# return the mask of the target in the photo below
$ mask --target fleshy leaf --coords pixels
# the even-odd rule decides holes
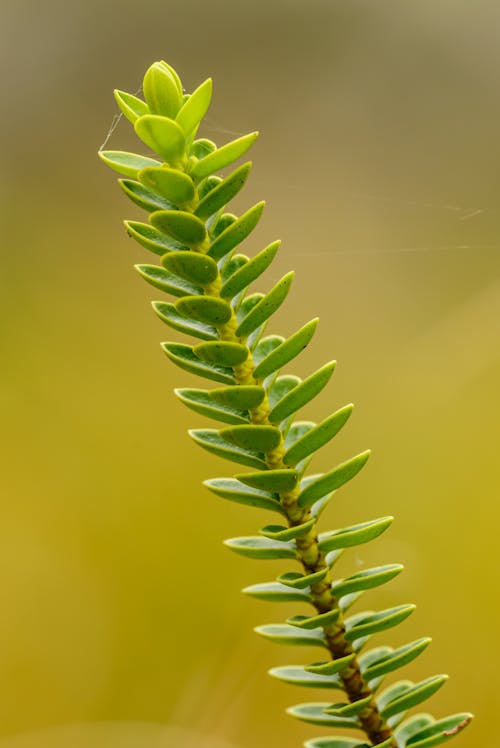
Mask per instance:
[[[360,471],[367,461],[371,452],[368,450],[346,461],[308,485],[299,498],[299,502],[300,506],[305,507],[311,506],[316,500],[340,487],[350,480]]]
[[[138,172],[146,167],[153,167],[160,166],[159,162],[153,159],[133,153],[121,151],[108,150],[98,151],[98,155],[104,163],[115,171],[126,176],[136,179]]]
[[[286,623],[301,629],[305,629],[309,630],[312,629],[323,628],[337,621],[340,614],[340,609],[333,609],[317,615],[311,616],[294,616],[287,619]]]
[[[387,529],[393,521],[393,517],[389,516],[345,528],[324,533],[319,536],[319,547],[324,552],[350,547],[368,542],[377,537]]]
[[[169,209],[173,207],[171,203],[161,196],[153,192],[145,187],[138,181],[127,179],[119,179],[118,183],[129,199],[142,209],[149,212],[153,212],[164,209]]]
[[[180,171],[156,164],[151,163],[139,168],[138,179],[147,188],[161,195],[174,205],[180,207],[191,204],[195,196],[194,186],[191,179]]]
[[[258,136],[258,132],[254,132],[235,140],[210,153],[196,163],[191,169],[191,174],[197,178],[203,178],[217,171],[221,170],[241,157],[251,146]]]
[[[244,483],[250,486],[282,494],[287,493],[295,488],[298,478],[298,473],[294,470],[277,469],[250,473],[241,474],[236,477]]]
[[[349,621],[345,621],[347,630],[345,635],[346,641],[352,641],[387,629],[396,626],[408,617],[415,609],[415,605],[402,605],[384,610],[377,613],[370,613],[364,618],[358,619],[355,625],[350,628]]]
[[[236,331],[236,335],[240,337],[246,337],[252,332],[266,321],[281,305],[285,299],[289,291],[293,279],[294,273],[290,272],[285,275],[252,309],[244,318],[239,325]]]
[[[174,389],[175,393],[184,404],[192,410],[202,415],[225,423],[236,424],[247,423],[248,419],[245,413],[213,401],[208,390],[189,388]]]
[[[180,314],[174,305],[167,302],[160,301],[151,302],[153,309],[159,318],[172,328],[187,334],[206,341],[212,341],[218,346],[216,330],[207,325]],[[195,355],[199,358],[197,351],[193,349]],[[216,360],[209,363],[219,363]]]
[[[137,119],[142,116],[150,113],[149,107],[144,101],[129,93],[116,89],[114,92],[115,100],[124,115],[133,125]]]
[[[145,264],[140,264],[135,266],[135,268],[144,280],[145,280],[156,288],[177,297],[181,297],[194,294],[202,291],[197,286],[174,275],[160,266]]]
[[[185,144],[185,138],[182,128],[174,120],[164,116],[147,114],[137,119],[134,125],[137,134],[143,142],[160,155],[170,164],[174,166],[180,161],[184,154]]]
[[[199,287],[209,284],[214,281],[218,273],[217,265],[211,258],[203,254],[195,252],[188,251],[186,252],[172,252],[163,256],[161,261],[163,266],[170,271],[180,277],[199,285]]]
[[[189,432],[194,441],[206,450],[218,456],[240,464],[261,469],[265,467],[265,462],[261,454],[253,451],[244,449],[230,444],[225,440],[221,438],[217,430],[209,429],[196,429]]]
[[[328,714],[341,717],[342,716],[349,716],[349,717],[358,715],[365,707],[369,705],[373,698],[371,694],[369,696],[359,699],[352,703],[341,703],[330,706],[324,711]]]
[[[282,336],[276,335],[271,335],[263,338],[259,341],[254,350],[253,353],[254,362],[257,366],[259,363],[285,340]],[[260,379],[264,377],[259,377]]]
[[[305,379],[289,393],[281,399],[277,405],[273,408],[269,414],[269,419],[271,423],[279,423],[289,416],[292,415],[316,396],[326,385],[330,379],[336,366],[336,362],[333,361],[323,366],[313,374]]]
[[[395,736],[398,746],[406,746],[408,740],[411,736],[435,723],[435,719],[431,714],[421,713],[413,716],[405,720],[395,731]]]
[[[255,632],[268,639],[276,643],[288,645],[309,646],[319,646],[323,648],[327,647],[322,629],[308,630],[301,630],[295,627],[284,624],[270,624],[256,627]]]
[[[275,241],[242,266],[236,272],[231,275],[221,289],[220,294],[223,298],[232,298],[245,289],[269,267],[277,252],[281,242]]]
[[[439,675],[424,680],[417,684],[413,685],[404,692],[389,702],[381,711],[381,717],[387,718],[413,707],[421,703],[426,700],[442,687],[448,678],[448,675]]]
[[[270,669],[269,674],[276,678],[290,684],[318,688],[341,689],[342,685],[338,675],[327,676],[311,673],[301,666],[285,666]]]
[[[202,221],[194,216],[190,213],[178,210],[159,210],[151,214],[150,219],[153,226],[164,233],[189,247],[197,247],[203,243],[206,237],[206,230]]]
[[[308,666],[305,668],[309,672],[324,675],[331,675],[339,673],[347,667],[348,667],[355,657],[354,653],[344,657],[326,662]]]
[[[182,250],[188,250],[188,247],[167,236],[150,225],[141,222],[133,221],[124,221],[127,231],[127,233],[142,246],[156,254],[163,256],[166,252]],[[203,290],[200,287],[199,294]]]
[[[308,723],[320,726],[335,728],[345,728],[360,729],[360,723],[356,717],[336,717],[326,714],[323,710],[330,705],[329,702],[314,702],[299,704],[291,707],[286,710],[288,714]]]
[[[259,221],[263,211],[265,203],[262,201],[251,208],[238,218],[229,226],[223,231],[217,237],[212,243],[208,253],[212,257],[216,260],[219,260],[227,254],[245,239],[256,226]]]
[[[332,586],[332,591],[335,597],[338,598],[350,593],[373,588],[384,584],[392,579],[403,571],[404,567],[399,564],[393,564],[364,570],[344,579],[336,581]]]
[[[424,651],[431,642],[431,638],[422,638],[408,644],[400,647],[378,658],[366,668],[363,668],[363,675],[366,680],[372,680],[400,668],[414,660]]]
[[[326,737],[322,738],[318,738],[306,741],[304,744],[305,748],[371,748],[371,745],[361,740],[357,739],[330,737]],[[393,737],[377,744],[377,748],[390,748],[393,744]]]
[[[338,410],[326,419],[307,432],[305,435],[295,442],[291,448],[286,452],[283,458],[283,462],[288,465],[295,465],[308,456],[318,450],[332,439],[340,430],[347,421],[351,414],[354,406],[350,404]]]
[[[205,296],[188,296],[181,299],[177,302],[177,307],[180,312],[186,316],[191,317],[207,324],[216,326],[220,326],[228,322],[231,317],[231,309],[227,303],[215,297]]]
[[[209,364],[200,360],[193,352],[193,350],[191,346],[175,343],[162,343],[162,348],[170,360],[182,369],[189,372],[210,380],[228,384],[234,381],[233,373],[231,369],[220,367],[214,364]]]
[[[238,193],[244,185],[248,177],[252,164],[248,162],[239,167],[210,191],[199,203],[194,212],[200,219],[205,220],[216,213],[227,205]]]
[[[257,365],[254,371],[255,378],[262,379],[268,376],[275,371],[279,370],[300,353],[308,344],[311,340],[318,325],[318,319],[316,318],[309,322],[287,339],[282,338],[262,356],[257,360]]]
[[[236,480],[231,478],[218,478],[204,481],[204,485],[208,487],[214,494],[225,499],[241,504],[269,510],[283,514],[283,510],[277,498],[268,492],[260,491],[248,487]]]
[[[318,583],[324,579],[327,573],[328,569],[324,568],[310,574],[302,574],[298,572],[288,572],[278,577],[279,582],[295,589],[302,589]]]
[[[210,78],[205,81],[192,93],[179,110],[176,116],[176,120],[183,130],[186,136],[191,135],[196,130],[207,111],[210,104],[212,93],[212,81]]]
[[[259,532],[264,536],[273,539],[285,541],[295,539],[304,535],[314,526],[315,520],[316,519],[313,518],[299,525],[295,525],[291,527],[285,527],[274,525],[269,525],[263,528]]]
[[[242,589],[243,593],[260,600],[272,602],[311,602],[311,598],[307,591],[303,590],[294,590],[277,582],[271,582],[253,585]]]
[[[243,363],[248,358],[248,351],[246,347],[240,344],[228,341],[213,340],[213,341],[195,346],[193,350],[198,357],[205,361],[228,367],[234,367]]]
[[[412,735],[405,744],[405,748],[432,748],[445,742],[461,732],[469,724],[473,717],[471,713],[460,713],[437,721]]]
[[[296,558],[297,553],[294,542],[280,542],[257,536],[248,536],[244,537],[232,538],[224,541],[225,545],[238,554],[250,558],[266,560],[271,559]]]
[[[262,387],[255,385],[241,385],[237,387],[218,388],[210,391],[210,397],[217,402],[223,405],[240,410],[245,411],[251,410],[258,407],[262,402],[265,396],[265,392]]]
[[[224,440],[241,447],[259,452],[266,453],[271,451],[277,447],[280,442],[281,436],[279,430],[274,427],[266,425],[241,425],[222,429],[219,433]]]
[[[150,110],[154,114],[174,118],[177,114],[181,106],[181,94],[179,91],[177,83],[170,70],[160,63],[156,62],[148,68],[143,81],[143,88],[144,96]]]

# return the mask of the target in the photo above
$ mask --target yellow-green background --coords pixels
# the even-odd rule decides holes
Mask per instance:
[[[292,612],[241,597],[240,586],[273,578],[284,564],[259,564],[231,555],[220,543],[227,536],[252,533],[270,517],[217,499],[200,486],[201,479],[227,474],[231,466],[196,449],[185,429],[209,423],[180,407],[171,389],[196,382],[163,359],[158,343],[173,336],[153,315],[148,302],[161,294],[142,283],[130,266],[151,258],[125,235],[120,221],[139,216],[95,154],[107,134],[116,110],[111,89],[138,90],[144,69],[155,59],[165,58],[181,72],[187,91],[211,74],[216,94],[203,134],[221,143],[249,130],[260,129],[251,181],[235,206],[241,210],[262,198],[269,200],[265,216],[247,246],[250,254],[279,236],[284,240],[281,254],[259,287],[262,291],[290,267],[298,272],[291,295],[269,330],[288,334],[313,316],[322,318],[316,339],[294,369],[303,375],[333,356],[341,363],[328,389],[303,415],[316,419],[352,399],[358,407],[346,431],[314,460],[317,471],[370,446],[375,454],[360,478],[340,492],[325,517],[324,529],[392,513],[398,518],[388,535],[346,555],[338,571],[344,575],[376,563],[404,562],[408,571],[385,588],[366,597],[369,608],[417,601],[417,613],[397,630],[376,637],[378,642],[402,643],[430,633],[433,648],[401,675],[415,679],[447,671],[453,678],[431,704],[436,715],[471,709],[478,719],[456,746],[494,745],[498,715],[498,492],[500,252],[499,225],[500,7],[486,0],[251,0],[174,0],[131,2],[1,0],[2,263],[2,443],[0,546],[0,746],[152,746],[161,745],[244,748],[294,746],[323,730],[298,724],[283,714],[284,706],[324,695],[281,684],[264,675],[272,664],[310,661],[318,652],[274,647],[251,633],[257,623],[278,621]],[[121,122],[107,146],[129,148],[135,143],[127,122]],[[69,734],[45,729],[72,723]],[[175,732],[138,723],[175,725]],[[77,726],[89,722],[114,722],[114,726]]]

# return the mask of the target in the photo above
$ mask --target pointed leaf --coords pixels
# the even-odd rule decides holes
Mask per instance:
[[[269,470],[251,473],[240,474],[236,476],[239,480],[247,485],[281,494],[289,492],[295,488],[298,478],[297,472],[293,470],[285,470],[280,469],[276,470]]]
[[[173,275],[168,271],[159,266],[147,264],[140,264],[135,266],[135,268],[143,279],[155,287],[165,292],[177,297],[181,297],[192,294],[201,293],[201,289],[191,283]],[[214,328],[213,332],[216,332]]]
[[[176,240],[190,247],[197,247],[204,243],[206,236],[206,230],[203,222],[188,212],[177,210],[159,210],[151,214],[150,221],[154,227]]]
[[[402,572],[404,568],[401,564],[385,565],[361,571],[347,578],[336,581],[332,586],[332,591],[335,597],[339,598],[347,594],[363,590],[371,589],[384,584]]]
[[[422,638],[408,644],[400,647],[379,657],[369,665],[369,667],[363,668],[363,675],[366,680],[370,680],[377,678],[400,668],[416,659],[427,647],[431,643],[431,638]]]
[[[360,723],[356,717],[334,717],[325,713],[323,710],[329,706],[329,702],[315,702],[299,704],[291,707],[286,710],[288,714],[308,723],[320,726],[335,728],[345,728],[360,729]]]
[[[263,211],[265,203],[262,201],[251,208],[234,221],[230,226],[223,230],[211,244],[208,254],[216,260],[219,260],[232,250],[246,238],[256,226],[259,221]]]
[[[242,364],[248,357],[248,350],[246,346],[228,341],[217,341],[196,345],[193,350],[198,357],[205,361],[228,367],[235,367]]]
[[[114,92],[115,100],[124,115],[133,125],[137,119],[142,116],[150,113],[149,107],[145,102],[133,95],[117,89]]]
[[[252,536],[233,538],[224,541],[225,545],[238,554],[250,558],[266,560],[271,559],[296,558],[297,554],[296,552],[295,543],[274,541],[264,537]]]
[[[262,379],[268,376],[275,371],[279,370],[300,353],[308,344],[311,340],[317,327],[318,321],[318,317],[309,322],[286,340],[282,338],[280,344],[275,345],[273,349],[266,352],[266,355],[260,358],[254,372],[255,379]]]
[[[136,120],[134,126],[137,134],[141,140],[153,150],[160,155],[169,163],[174,166],[178,164],[184,155],[185,143],[185,138],[182,128],[172,119],[158,115],[145,115]]]
[[[389,702],[381,711],[381,716],[387,718],[418,705],[427,699],[443,686],[448,678],[448,675],[439,675],[427,679],[409,688],[403,693]]]
[[[311,602],[311,598],[307,591],[299,590],[295,590],[275,582],[257,584],[247,587],[242,590],[243,593],[260,600],[272,602]]]
[[[232,312],[230,306],[225,302],[215,297],[207,296],[187,296],[179,300],[176,305],[178,310],[187,317],[191,317],[201,322],[218,327],[223,325],[231,319]]]
[[[276,643],[289,645],[308,646],[319,646],[323,648],[327,647],[322,629],[310,630],[301,630],[295,627],[284,624],[271,624],[269,625],[259,626],[254,629],[256,633]]]
[[[319,547],[324,552],[349,547],[368,542],[377,537],[387,529],[393,521],[393,517],[382,518],[321,534],[319,538]]]
[[[407,618],[415,609],[415,605],[402,605],[368,615],[355,623],[355,625],[349,628],[347,620],[346,623],[347,630],[345,635],[346,641],[352,641],[365,636],[374,634],[397,625]]]
[[[184,404],[192,410],[202,415],[225,423],[234,424],[247,423],[248,420],[243,412],[228,407],[215,402],[211,399],[209,391],[200,389],[189,388],[175,389],[175,393]]]
[[[350,665],[356,655],[354,653],[344,657],[319,664],[307,666],[306,669],[309,672],[325,675],[332,675],[340,672]]]
[[[252,489],[231,478],[218,478],[204,481],[204,485],[211,491],[218,496],[225,499],[240,504],[265,509],[283,514],[283,510],[279,502],[276,497],[269,493]]]
[[[156,162],[156,165],[152,163],[143,165],[140,169],[138,176],[139,181],[148,189],[161,195],[174,205],[181,207],[191,204],[195,197],[195,190],[192,180],[185,174],[177,170],[162,166]],[[146,160],[151,162],[151,158]]]
[[[309,587],[318,583],[324,579],[328,571],[327,567],[310,574],[302,574],[298,572],[289,572],[279,576],[278,578],[278,582],[296,589],[301,589]]]
[[[217,171],[221,170],[241,157],[251,146],[258,136],[258,132],[254,132],[237,139],[229,143],[214,151],[200,160],[192,167],[191,172],[194,177],[199,178],[203,178]]]
[[[176,120],[183,130],[186,136],[190,135],[196,130],[207,111],[210,104],[212,93],[212,81],[210,78],[205,81],[192,93],[176,115]]]
[[[160,166],[159,162],[153,159],[136,154],[122,151],[106,150],[98,151],[98,155],[104,163],[118,173],[137,179],[138,171],[148,167]]]
[[[160,209],[169,209],[173,207],[171,203],[161,196],[144,187],[140,182],[128,179],[119,179],[118,183],[129,199],[142,209],[150,212],[154,212]]]
[[[364,452],[339,465],[331,471],[322,476],[312,483],[304,490],[299,498],[299,505],[303,507],[309,507],[318,499],[327,494],[337,489],[353,478],[363,467],[371,454],[370,449]]]
[[[218,388],[210,391],[210,397],[217,402],[223,405],[243,411],[248,411],[256,408],[263,402],[266,393],[262,387],[255,385],[240,385],[237,387]]]
[[[162,115],[166,117],[173,118],[176,116],[181,106],[182,96],[176,81],[170,71],[158,61],[148,68],[143,81],[143,88],[144,96],[150,110],[153,114]]]
[[[293,279],[294,273],[290,272],[283,277],[255,306],[245,317],[241,322],[236,331],[236,335],[240,337],[245,337],[261,325],[281,306],[287,295]]]
[[[257,452],[266,453],[271,451],[279,445],[281,438],[279,430],[271,426],[263,425],[242,425],[221,429],[219,433],[222,438],[231,443],[244,448],[253,450]]]
[[[245,289],[268,268],[275,256],[281,243],[280,241],[275,241],[259,253],[248,262],[241,267],[232,275],[228,279],[221,289],[220,294],[223,298],[232,298]]]
[[[186,345],[175,343],[162,343],[162,348],[170,360],[182,369],[189,372],[213,381],[222,382],[226,384],[230,383],[233,379],[232,370],[212,364],[201,361],[193,352],[192,347]]]
[[[288,465],[296,465],[303,459],[320,449],[324,445],[330,441],[340,430],[347,421],[351,414],[354,406],[350,404],[337,411],[305,434],[301,439],[297,440],[294,444],[285,454],[283,458],[283,462]]]
[[[408,748],[432,748],[449,740],[468,726],[474,716],[469,713],[460,713],[435,722],[412,735],[404,745]]]
[[[195,284],[199,284],[198,287],[205,286],[213,282],[217,278],[218,270],[216,263],[209,257],[203,254],[196,252],[186,251],[188,252],[172,252],[163,256],[161,262],[164,267],[176,275]]]
[[[369,705],[373,698],[371,694],[370,695],[351,703],[343,703],[335,704],[326,708],[325,712],[330,715],[341,717],[346,716],[350,717],[358,715],[363,709]]]
[[[298,685],[307,687],[337,689],[342,689],[342,685],[341,681],[337,675],[327,676],[310,673],[302,666],[285,666],[283,667],[272,668],[269,672],[270,675],[292,685]]]
[[[311,617],[305,616],[295,616],[287,619],[286,623],[301,629],[308,629],[306,630],[321,628],[325,628],[338,620],[340,613],[340,609],[334,609]],[[309,671],[313,673],[318,671]],[[321,674],[325,674],[323,671]]]
[[[269,415],[269,420],[273,423],[279,423],[289,416],[294,414],[298,410],[314,398],[326,385],[330,379],[336,366],[336,362],[332,361],[321,368],[313,374],[304,380],[288,394],[280,400],[278,404],[272,409]]]
[[[195,210],[195,215],[204,220],[206,220],[223,208],[235,197],[244,185],[248,177],[251,167],[251,162],[248,162],[239,167],[210,191],[200,202]]]
[[[261,469],[266,466],[262,454],[231,445],[226,441],[220,437],[217,430],[207,429],[197,429],[189,432],[194,441],[206,450],[218,456],[240,464]]]
[[[215,342],[215,338],[217,337],[215,329],[209,326],[186,317],[179,313],[175,306],[167,302],[157,301],[151,303],[155,312],[160,319],[172,328],[187,334],[206,341],[211,341]],[[196,350],[193,348],[195,355],[201,359]],[[215,361],[210,361],[210,363],[220,363]]]
[[[158,255],[163,255],[167,252],[182,250],[189,250],[186,246],[167,236],[153,227],[149,224],[133,221],[124,221],[128,234],[144,247]],[[202,292],[201,287],[199,292]]]
[[[295,525],[291,527],[286,527],[275,525],[269,525],[260,529],[259,533],[266,537],[273,539],[285,541],[295,539],[303,536],[315,525],[315,519],[311,518],[310,520],[299,525]]]

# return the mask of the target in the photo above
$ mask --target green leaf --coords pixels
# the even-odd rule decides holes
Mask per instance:
[[[196,345],[193,350],[198,357],[205,361],[228,367],[235,367],[243,363],[248,358],[248,349],[244,346],[240,344],[228,341],[217,341]]]
[[[179,76],[173,67],[163,60],[159,61],[159,65],[166,69],[171,75],[177,87],[177,88],[182,99],[183,93],[183,88],[182,83]]]
[[[223,181],[222,177],[216,176],[209,176],[198,185],[198,198],[200,202],[211,192]],[[195,213],[200,219],[201,217],[203,221],[210,216],[203,216],[198,213],[198,208],[196,208]]]
[[[210,191],[200,202],[194,212],[200,219],[205,220],[216,213],[227,205],[243,187],[248,177],[251,167],[251,162],[248,162],[239,167]]]
[[[122,151],[106,150],[104,151],[99,151],[98,155],[104,163],[118,173],[137,179],[138,171],[148,167],[160,166],[158,161],[134,153],[130,153]]]
[[[198,247],[205,241],[206,235],[206,230],[204,224],[197,218],[190,213],[178,210],[160,210],[151,214],[150,221],[154,227],[178,241],[190,247]]]
[[[383,690],[377,698],[377,704],[379,711],[383,709],[393,700],[408,691],[414,684],[411,680],[402,680],[392,684]]]
[[[264,298],[264,294],[260,293],[254,293],[248,295],[242,299],[240,304],[236,307],[236,315],[238,324],[257,304],[258,304],[260,300]]]
[[[188,251],[186,252],[172,252],[163,256],[161,261],[163,266],[176,275],[201,286],[205,286],[211,283],[217,278],[218,270],[216,263],[209,257],[203,254],[195,252]]]
[[[144,247],[158,255],[163,255],[167,252],[182,250],[187,250],[188,248],[154,228],[149,224],[133,221],[124,221],[128,234]]]
[[[402,646],[379,657],[367,667],[363,669],[363,675],[366,680],[370,680],[377,678],[400,668],[416,659],[427,647],[431,643],[431,638],[421,638],[406,645]],[[367,655],[371,654],[368,651]]]
[[[275,241],[259,253],[251,260],[238,269],[226,282],[221,288],[220,295],[224,298],[232,298],[245,289],[268,268],[275,256],[281,243],[280,241]]]
[[[304,744],[305,748],[371,748],[370,744],[357,739],[330,737],[324,737],[306,741]],[[392,737],[381,743],[377,744],[377,748],[390,748],[393,744],[393,739]]]
[[[324,533],[319,536],[319,547],[324,552],[350,547],[368,542],[382,534],[390,525],[393,521],[393,517],[389,516],[363,523]]]
[[[249,257],[241,253],[237,253],[229,256],[223,263],[221,270],[221,279],[223,283],[235,272],[241,267],[249,261]]]
[[[115,100],[124,115],[133,125],[137,119],[142,116],[150,113],[149,108],[145,102],[133,95],[117,89],[114,92]]]
[[[314,318],[286,340],[282,337],[280,342],[267,352],[260,360],[254,371],[254,377],[257,379],[263,379],[284,366],[298,355],[308,344],[312,339],[318,323],[318,319]]]
[[[274,541],[264,537],[252,536],[245,537],[231,538],[224,541],[224,544],[236,553],[245,557],[262,560],[289,558],[296,558],[296,548],[293,542],[283,543],[285,542]]]
[[[212,81],[210,78],[206,80],[192,93],[176,115],[176,120],[183,130],[186,136],[190,135],[196,130],[207,111],[210,104],[212,93]]]
[[[183,344],[173,343],[162,343],[162,348],[170,360],[182,369],[207,379],[228,384],[234,382],[232,370],[203,362],[193,353],[192,347]]]
[[[309,587],[318,583],[324,579],[328,571],[328,568],[324,568],[310,574],[302,574],[298,572],[290,572],[280,575],[277,581],[294,589],[303,589]]]
[[[327,714],[340,717],[345,716],[350,717],[358,715],[365,707],[369,705],[373,698],[371,694],[370,695],[351,703],[341,703],[330,706],[325,710]]]
[[[243,593],[260,600],[272,602],[311,602],[311,598],[307,591],[299,590],[293,590],[277,582],[271,582],[258,584],[247,587],[242,590]]]
[[[140,182],[127,179],[119,179],[118,183],[127,196],[137,205],[141,208],[149,212],[157,211],[160,209],[170,209],[172,206],[165,198],[152,192],[143,186]]]
[[[265,467],[265,463],[261,454],[256,452],[231,445],[226,441],[220,437],[217,430],[207,429],[197,429],[189,432],[194,441],[206,450],[218,456],[240,464],[261,469]]]
[[[217,496],[236,503],[248,506],[260,508],[283,514],[284,512],[277,498],[270,493],[249,488],[233,478],[218,478],[204,481],[204,485]]]
[[[310,455],[318,450],[327,443],[337,434],[347,421],[351,414],[354,406],[350,404],[340,409],[316,426],[307,432],[303,437],[296,441],[292,447],[286,452],[283,458],[283,462],[288,465],[294,466]]]
[[[265,392],[262,387],[255,385],[240,385],[237,387],[217,388],[210,391],[210,397],[217,402],[223,405],[243,411],[248,411],[257,408],[262,402],[265,396]]]
[[[299,498],[299,505],[303,507],[310,507],[316,500],[337,489],[353,478],[362,468],[372,453],[368,450],[339,465],[310,484],[301,494]]]
[[[278,404],[272,409],[268,416],[271,423],[279,423],[289,416],[292,415],[316,396],[326,385],[330,379],[336,366],[336,362],[332,361],[324,366],[297,385],[293,390],[280,400]]]
[[[177,82],[167,67],[158,62],[149,67],[144,77],[143,84],[143,88],[144,96],[150,110],[153,114],[162,115],[166,117],[173,118],[177,115],[181,106],[182,96],[178,88]]]
[[[437,721],[412,735],[404,745],[408,748],[432,748],[447,741],[466,728],[474,716],[469,713],[461,713]]]
[[[324,628],[336,622],[340,614],[340,609],[333,609],[317,615],[311,616],[294,616],[287,619],[286,623],[301,629],[312,630],[310,629]],[[318,672],[316,671],[308,671],[311,672]]]
[[[291,425],[285,438],[284,446],[285,450],[289,450],[293,444],[294,444],[313,428],[317,425],[311,421],[294,421]],[[304,489],[323,474],[315,474],[313,475],[304,476],[301,481],[301,491],[304,491]]]
[[[238,159],[249,149],[258,136],[258,132],[254,132],[237,139],[208,154],[194,165],[191,170],[192,175],[197,178],[203,178],[211,174],[224,168]]]
[[[191,388],[174,389],[175,393],[184,404],[192,410],[202,415],[225,423],[234,424],[247,423],[248,419],[245,413],[214,402],[210,396],[210,392],[206,390]]]
[[[186,317],[179,313],[174,305],[167,302],[159,301],[155,301],[151,303],[155,312],[160,319],[172,328],[187,334],[206,341],[215,341],[217,334],[215,329],[209,326]],[[199,359],[198,353],[193,349],[195,354]]]
[[[191,179],[180,171],[159,165],[156,161],[156,165],[152,164],[144,164],[140,169],[138,176],[139,181],[148,189],[159,194],[168,200],[172,204],[179,207],[189,206],[195,198],[195,190]]]
[[[283,277],[253,308],[240,323],[236,331],[237,337],[246,337],[257,328],[261,325],[281,306],[287,295],[293,279],[294,273],[290,272]]]
[[[264,637],[276,643],[281,644],[303,646],[319,646],[323,648],[327,647],[322,629],[310,630],[301,630],[295,627],[284,624],[271,624],[256,627],[254,631]]]
[[[225,440],[240,447],[258,452],[265,453],[269,452],[276,448],[279,444],[281,439],[281,434],[279,430],[272,426],[264,425],[243,425],[239,426],[230,427],[219,430],[220,436]]]
[[[253,353],[254,362],[256,366],[271,352],[285,340],[282,336],[276,335],[271,335],[263,338],[259,341],[254,350]]]
[[[415,605],[402,605],[391,608],[375,613],[369,613],[363,618],[356,617],[357,619],[355,625],[349,626],[349,620],[345,622],[347,630],[345,635],[346,641],[351,641],[386,630],[397,625],[407,618],[415,609]]]
[[[212,141],[205,138],[201,138],[193,142],[190,152],[190,154],[196,158],[201,159],[208,155],[216,150],[216,144]]]
[[[287,713],[303,721],[314,725],[335,728],[345,728],[360,729],[360,723],[356,717],[335,717],[324,713],[324,709],[330,705],[329,702],[313,702],[295,705],[287,709]]]
[[[291,527],[286,527],[274,525],[269,525],[260,529],[259,533],[266,537],[273,539],[284,541],[295,539],[303,536],[315,525],[315,518],[311,518],[311,519],[299,525],[295,525]]]
[[[222,231],[212,243],[208,253],[212,257],[216,260],[219,260],[227,254],[245,239],[257,225],[263,212],[265,202],[262,201],[251,208],[243,214]]]
[[[134,125],[135,130],[140,139],[169,163],[174,166],[178,164],[184,155],[185,145],[185,138],[182,128],[172,119],[158,115],[145,115],[137,119]]]
[[[339,673],[349,666],[356,656],[354,653],[341,658],[313,665],[307,666],[306,669],[309,672],[325,675],[331,675]],[[329,704],[325,706],[330,706]]]
[[[159,266],[147,264],[138,264],[135,268],[143,279],[155,287],[165,292],[177,297],[181,297],[202,292],[201,288],[196,287],[195,285],[173,275],[168,271]]]
[[[288,470],[279,469],[275,470],[269,470],[251,473],[240,474],[236,476],[239,480],[248,485],[257,488],[274,492],[281,494],[290,492],[296,485],[298,478],[298,473],[293,470]]]
[[[184,297],[177,302],[177,307],[180,312],[186,316],[191,317],[207,324],[213,325],[217,327],[224,325],[231,317],[231,308],[227,303],[214,297],[206,296],[191,296]]]
[[[342,685],[338,675],[327,676],[310,673],[303,667],[299,666],[286,666],[282,667],[272,668],[269,672],[270,675],[284,682],[294,685],[317,688],[341,689]]]
[[[390,701],[381,711],[381,717],[387,718],[418,705],[427,699],[443,686],[448,678],[448,675],[439,675],[424,680],[417,684],[410,687],[403,693]]]
[[[420,713],[405,720],[402,725],[395,730],[395,735],[398,746],[406,746],[408,740],[411,736],[435,723],[436,721],[432,715],[424,713]]]
[[[332,591],[335,597],[339,598],[347,594],[358,591],[371,589],[382,585],[389,581],[402,572],[404,568],[401,564],[385,565],[361,571],[347,578],[336,581],[332,586]]]

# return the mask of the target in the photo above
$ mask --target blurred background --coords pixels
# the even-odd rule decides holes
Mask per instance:
[[[477,713],[475,725],[456,741],[464,748],[490,743],[499,706],[490,679],[498,667],[498,579],[495,537],[500,515],[498,489],[500,254],[499,219],[500,6],[485,0],[412,0],[323,0],[183,1],[1,0],[0,15],[2,83],[2,302],[3,354],[0,395],[3,425],[0,540],[0,747],[160,745],[218,748],[297,745],[323,730],[297,723],[283,713],[286,705],[325,697],[271,680],[265,670],[279,663],[308,663],[318,652],[275,647],[253,635],[252,627],[297,611],[242,598],[239,587],[271,579],[285,569],[282,563],[257,564],[230,554],[221,539],[254,532],[270,517],[217,499],[199,485],[206,478],[230,473],[231,466],[196,449],[185,429],[210,423],[183,408],[171,392],[174,386],[200,386],[162,357],[158,342],[176,337],[151,312],[149,301],[161,295],[140,281],[131,265],[153,257],[125,236],[121,220],[140,216],[95,154],[108,135],[116,111],[112,88],[137,92],[148,64],[163,57],[180,72],[187,92],[212,75],[216,91],[203,134],[221,143],[259,128],[251,180],[235,206],[239,212],[264,197],[268,202],[265,217],[245,246],[250,254],[281,236],[282,252],[258,288],[264,290],[291,267],[298,272],[293,290],[269,331],[289,334],[316,314],[322,319],[314,342],[293,370],[304,376],[332,357],[340,362],[333,381],[302,417],[316,419],[352,400],[357,408],[347,428],[312,464],[318,472],[370,446],[375,454],[363,473],[340,493],[323,520],[323,530],[392,513],[397,518],[391,531],[377,542],[347,553],[337,569],[342,576],[371,565],[402,562],[408,570],[391,584],[366,596],[366,606],[375,609],[415,601],[419,608],[407,622],[374,641],[398,645],[431,634],[433,647],[400,675],[416,680],[443,671],[453,676],[429,707],[438,716],[467,709]],[[110,136],[107,148],[141,149],[123,120]]]

